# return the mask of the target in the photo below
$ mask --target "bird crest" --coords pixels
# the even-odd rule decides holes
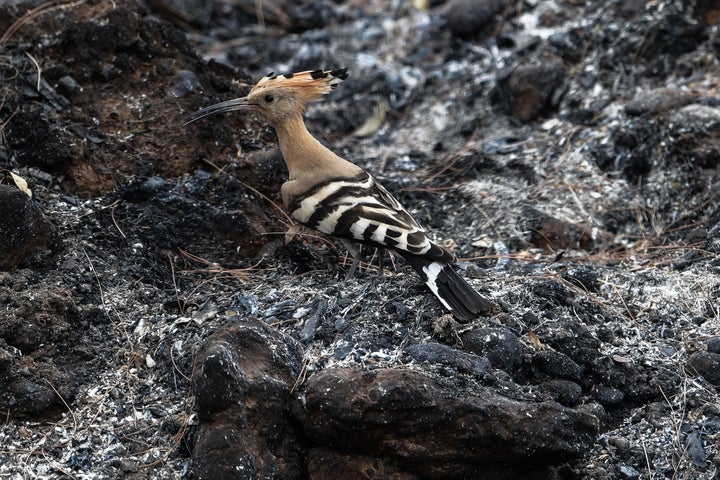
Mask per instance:
[[[248,97],[262,94],[265,90],[285,89],[292,90],[293,93],[305,102],[312,102],[322,100],[323,96],[330,93],[333,90],[343,81],[348,78],[347,68],[343,68],[332,70],[317,70],[277,75],[273,72],[260,79],[251,90]]]

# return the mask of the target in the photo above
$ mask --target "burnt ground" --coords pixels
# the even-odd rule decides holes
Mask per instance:
[[[710,2],[480,2],[313,2],[132,2],[101,0],[47,4],[13,1],[0,7],[0,179],[0,261],[1,478],[175,478],[189,475],[193,433],[198,421],[190,375],[204,338],[240,317],[253,316],[302,342],[309,374],[333,367],[418,369],[442,377],[461,376],[510,398],[528,401],[550,400],[597,416],[601,428],[595,442],[562,466],[563,478],[716,478],[720,467],[720,383],[720,122],[718,9]],[[344,66],[351,77],[324,102],[308,108],[308,128],[330,147],[372,172],[442,241],[455,250],[466,278],[498,306],[496,315],[463,325],[453,323],[402,262],[388,263],[381,279],[370,265],[355,280],[343,281],[347,257],[334,242],[293,226],[277,205],[285,172],[272,129],[256,118],[223,114],[184,127],[182,116],[210,103],[240,96],[263,74]],[[409,354],[406,345],[435,342],[490,358],[493,372],[480,376]],[[484,329],[513,334],[511,355],[479,339]],[[18,189],[26,181],[33,199]]]

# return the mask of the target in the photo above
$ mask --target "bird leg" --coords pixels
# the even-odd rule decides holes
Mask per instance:
[[[377,248],[378,260],[378,266],[379,270],[377,275],[378,277],[382,277],[384,275],[384,271],[383,267],[385,254],[385,249],[381,248]]]
[[[353,258],[352,263],[345,276],[345,280],[349,280],[353,278],[361,259],[361,253],[362,245],[345,240],[341,240],[344,245]],[[378,272],[377,277],[384,277],[384,269],[383,267],[386,250],[382,248],[377,248],[376,251],[378,258]]]
[[[346,248],[353,258],[353,262],[347,272],[345,278],[346,281],[354,278],[354,275],[361,258],[361,245],[342,239],[342,242]]]

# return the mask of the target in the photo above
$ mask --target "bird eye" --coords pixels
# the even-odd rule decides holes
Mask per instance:
[[[274,99],[275,98],[271,95],[266,95],[264,98],[265,102],[268,103],[272,103]]]

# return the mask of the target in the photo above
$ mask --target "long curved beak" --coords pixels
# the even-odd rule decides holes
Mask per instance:
[[[199,119],[213,114],[232,111],[252,112],[257,110],[257,106],[248,102],[246,97],[241,97],[212,105],[192,113],[184,117],[184,126]]]

